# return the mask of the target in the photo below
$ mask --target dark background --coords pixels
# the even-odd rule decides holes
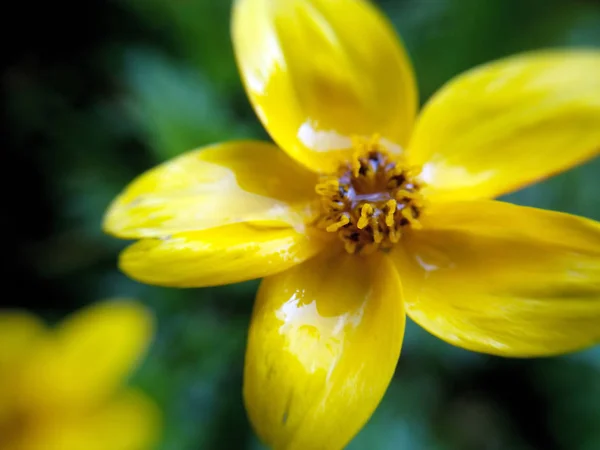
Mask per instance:
[[[90,0],[77,2],[11,3],[4,12],[5,65],[1,78],[5,124],[1,182],[4,273],[1,298],[3,306],[29,308],[53,321],[90,302],[115,296],[139,298],[157,314],[160,328],[149,356],[131,382],[144,388],[164,410],[165,430],[159,450],[261,449],[249,427],[241,400],[241,378],[246,331],[257,281],[219,288],[182,290],[157,288],[134,283],[116,270],[116,256],[125,244],[102,234],[100,224],[107,204],[134,176],[166,159],[203,144],[240,137],[266,137],[246,99],[235,66],[229,36],[230,0]],[[353,449],[600,450],[600,347],[568,356],[533,360],[512,360],[470,353],[441,342],[410,323],[395,380],[371,421],[348,448]],[[415,64],[422,102],[454,75],[477,64],[524,50],[558,46],[600,46],[600,3],[588,0],[383,0],[378,2],[396,25]],[[600,161],[595,161],[509,197],[509,201],[600,218]]]

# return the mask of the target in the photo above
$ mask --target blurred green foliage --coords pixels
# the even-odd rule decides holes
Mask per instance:
[[[257,282],[219,288],[182,290],[157,288],[134,283],[116,270],[116,256],[124,244],[101,233],[102,214],[112,198],[136,175],[160,162],[206,143],[242,137],[267,138],[250,108],[236,70],[229,35],[229,0],[121,0],[92,3],[76,29],[82,40],[71,52],[72,41],[52,41],[63,50],[45,59],[43,47],[27,47],[23,57],[16,59],[3,76],[15,168],[37,188],[40,198],[25,206],[22,199],[10,204],[12,232],[20,243],[14,258],[20,277],[44,287],[46,303],[40,305],[18,297],[10,304],[40,309],[53,319],[90,301],[113,296],[130,296],[143,300],[155,310],[160,327],[151,353],[132,381],[145,389],[164,408],[165,432],[159,450],[260,449],[242,409],[241,390],[245,337]],[[380,408],[349,449],[453,450],[542,449],[597,450],[600,446],[600,351],[596,349],[564,357],[534,360],[510,360],[469,353],[439,341],[410,323],[396,376]],[[380,4],[403,37],[416,69],[423,102],[448,79],[473,65],[521,51],[557,46],[600,46],[600,4],[589,0],[380,0]],[[600,218],[600,161],[596,161],[507,197],[509,201]],[[84,33],[92,25],[95,32]]]

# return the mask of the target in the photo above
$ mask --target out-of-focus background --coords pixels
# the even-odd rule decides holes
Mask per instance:
[[[229,35],[230,0],[92,0],[70,4],[53,2],[11,4],[8,17],[18,29],[5,42],[9,49],[1,79],[7,124],[7,145],[3,150],[2,203],[3,261],[2,306],[26,308],[53,322],[91,302],[113,296],[138,298],[151,307],[158,320],[158,333],[146,359],[129,381],[152,397],[163,411],[165,428],[157,450],[261,449],[248,424],[242,403],[241,390],[245,337],[257,282],[216,288],[179,290],[145,286],[130,280],[116,270],[117,253],[127,244],[104,235],[99,227],[107,204],[133,177],[162,161],[208,143],[242,137],[267,138],[245,96],[234,62]],[[532,360],[512,360],[471,353],[449,346],[410,323],[395,379],[371,421],[350,445],[349,449],[464,450],[600,450],[600,348],[561,357]],[[475,65],[520,51],[558,46],[600,46],[600,2],[587,0],[383,0],[378,1],[403,37],[417,71],[422,103],[449,78]],[[509,201],[600,218],[600,161],[596,161],[510,196]]]

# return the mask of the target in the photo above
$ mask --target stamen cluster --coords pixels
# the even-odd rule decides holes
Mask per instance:
[[[420,185],[416,178],[420,170],[414,167],[409,167],[399,158],[391,158],[382,146],[376,141],[358,143],[356,153],[351,162],[341,165],[335,174],[322,176],[315,190],[321,197],[322,213],[316,224],[318,228],[337,233],[348,253],[368,254],[378,250],[388,250],[401,239],[404,228],[409,226],[419,228],[420,224],[418,220],[423,204],[422,196],[419,191]]]

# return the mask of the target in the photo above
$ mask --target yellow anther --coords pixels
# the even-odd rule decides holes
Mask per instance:
[[[395,194],[395,198],[399,201],[403,200],[404,199],[414,199],[419,198],[420,194],[415,192],[413,192],[403,189],[399,189]]]
[[[413,212],[412,212],[411,208],[404,208],[401,212],[402,217],[412,223],[415,220],[413,216]]]
[[[357,228],[359,229],[363,229],[369,224],[369,220],[372,215],[373,215],[374,209],[372,205],[370,204],[364,204],[361,208],[361,215],[357,223]]]
[[[327,232],[335,232],[339,230],[341,228],[350,223],[350,215],[347,213],[343,213],[340,217],[337,222],[334,223],[327,226],[326,229]]]
[[[337,194],[339,190],[340,185],[338,179],[329,179],[317,184],[315,188],[316,193],[322,196],[329,196]]]
[[[346,206],[344,202],[342,201],[331,201],[327,203],[327,206],[333,211],[342,211]]]
[[[357,243],[349,240],[343,240],[345,249],[349,254],[353,254],[356,252],[357,248]]]
[[[371,218],[371,227],[373,236],[373,240],[376,244],[380,244],[383,240],[385,236],[380,228],[379,223],[379,222],[375,217]]]
[[[362,154],[362,150],[361,148],[362,144],[360,142],[356,141],[354,145],[355,147],[355,151],[354,151],[351,163],[351,171],[354,178],[358,178],[361,166],[360,158]]]
[[[394,225],[395,217],[394,217],[397,207],[397,201],[393,199],[391,199],[387,201],[385,205],[388,211],[385,217],[385,222],[388,227],[392,227]]]
[[[401,231],[398,226],[393,226],[395,227],[390,228],[389,232],[389,236],[388,236],[391,243],[395,243],[394,244],[399,242],[401,237]]]

